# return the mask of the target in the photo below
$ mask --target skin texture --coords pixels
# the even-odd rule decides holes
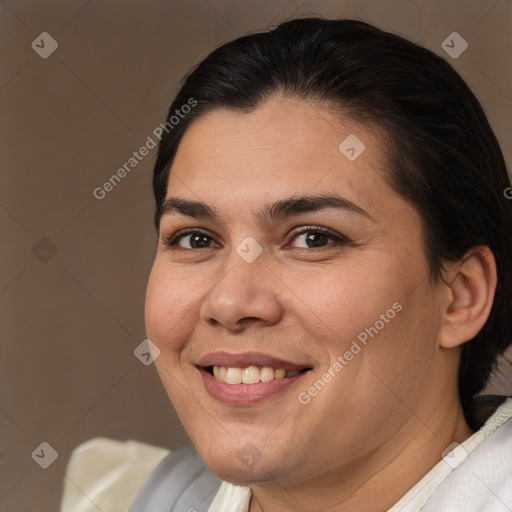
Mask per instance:
[[[200,456],[214,473],[227,481],[253,487],[250,512],[386,510],[438,462],[447,446],[471,436],[459,403],[456,378],[460,344],[472,338],[485,323],[491,306],[496,280],[494,259],[487,247],[475,248],[463,261],[446,266],[446,283],[431,284],[421,238],[421,219],[413,206],[395,194],[385,181],[385,145],[378,131],[337,116],[321,106],[293,98],[273,97],[248,114],[221,109],[203,115],[191,124],[184,136],[171,169],[167,196],[205,202],[216,209],[220,220],[198,219],[174,213],[162,217],[160,239],[147,290],[146,323],[148,336],[162,352],[155,363],[164,386]],[[286,360],[307,363],[313,369],[285,391],[258,404],[243,407],[221,404],[208,394],[195,364],[202,355],[219,350],[230,352],[261,351]],[[265,205],[285,198],[326,194],[343,196],[367,212],[368,216],[333,208],[265,222],[257,214]],[[307,405],[299,402],[297,394],[308,390],[350,347],[359,334],[374,324],[397,302],[402,308]],[[187,236],[172,248],[165,245],[172,233],[189,228],[198,228],[211,237],[206,247],[193,249]],[[351,133],[365,143],[365,151],[354,161],[349,161],[337,147]],[[345,244],[320,235],[320,247],[308,247],[305,235],[321,225],[350,240]],[[235,249],[249,235],[264,249],[253,263],[246,263]],[[257,462],[248,465],[239,454],[251,449]]]

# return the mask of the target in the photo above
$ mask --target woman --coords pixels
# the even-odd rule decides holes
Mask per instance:
[[[476,396],[486,384],[497,358],[511,342],[512,202],[505,198],[510,183],[502,153],[477,99],[451,66],[428,50],[359,21],[304,19],[287,22],[273,30],[244,37],[216,49],[188,76],[171,107],[160,145],[153,180],[159,243],[147,290],[146,323],[148,337],[159,354],[155,361],[161,380],[195,448],[171,453],[156,451],[133,461],[149,463],[130,490],[118,490],[135,469],[118,470],[117,485],[103,485],[97,500],[112,498],[112,510],[151,511],[170,510],[276,512],[298,511],[498,511],[512,508],[512,463],[506,451],[512,448],[512,400],[496,401],[483,410]],[[101,441],[79,448],[72,457],[69,474],[78,471],[114,442]]]

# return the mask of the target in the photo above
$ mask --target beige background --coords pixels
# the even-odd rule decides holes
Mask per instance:
[[[0,177],[0,295],[2,328],[0,370],[0,512],[57,511],[65,465],[73,447],[95,436],[138,440],[171,448],[183,443],[186,436],[161,386],[153,366],[144,366],[132,353],[145,337],[143,315],[145,286],[154,248],[150,178],[155,149],[101,201],[93,197],[93,189],[101,185],[141,147],[164,117],[177,83],[186,71],[220,43],[293,17],[317,13],[332,17],[357,17],[399,33],[446,57],[470,84],[482,102],[510,163],[512,149],[511,0],[339,0],[335,1],[253,0],[54,1],[4,0],[0,2],[0,91],[2,171]],[[460,33],[470,46],[456,61],[447,56],[440,44],[453,31]],[[60,454],[55,463],[44,471],[30,456],[42,441],[49,442]],[[31,43],[45,30],[59,43],[56,51],[44,60],[31,47]],[[512,390],[503,376],[492,389]]]

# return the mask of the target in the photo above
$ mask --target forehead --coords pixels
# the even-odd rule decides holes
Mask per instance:
[[[308,193],[328,193],[334,191],[352,200],[357,200],[363,208],[372,204],[378,196],[392,193],[384,179],[385,157],[385,146],[378,131],[344,118],[317,104],[290,98],[271,98],[248,114],[226,109],[216,109],[201,116],[192,123],[183,136],[171,169],[167,195],[178,195],[191,199],[208,198],[208,202],[235,201],[250,202],[293,195],[298,196]]]

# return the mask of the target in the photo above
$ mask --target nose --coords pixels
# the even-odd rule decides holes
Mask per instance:
[[[214,281],[201,306],[199,316],[201,320],[214,327],[223,327],[232,332],[238,332],[259,326],[269,326],[278,323],[283,314],[282,305],[276,293],[276,277],[260,260],[250,263],[241,260],[239,256],[235,253],[229,265],[223,275]]]

